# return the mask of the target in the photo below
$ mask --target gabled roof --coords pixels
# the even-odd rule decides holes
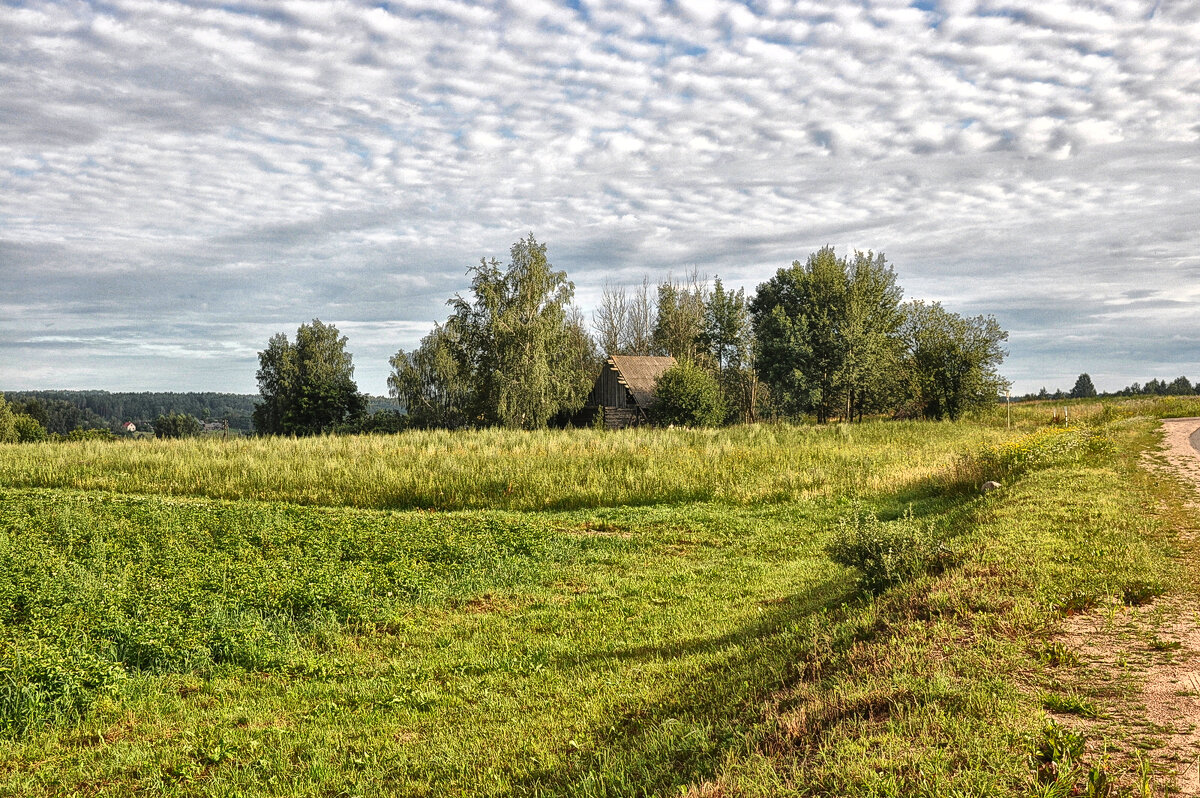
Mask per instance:
[[[653,402],[655,385],[660,375],[677,363],[674,357],[612,355],[608,358],[608,362],[616,370],[619,382],[629,389],[638,405],[646,408]]]

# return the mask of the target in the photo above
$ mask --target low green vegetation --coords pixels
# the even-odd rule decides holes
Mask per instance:
[[[1069,731],[1047,723],[1047,711],[1085,717],[1099,708],[1058,683],[1051,632],[1070,609],[1178,589],[1170,531],[1149,510],[1152,485],[1138,472],[1137,457],[1154,439],[1152,419],[1119,411],[1072,412],[1074,426],[1046,431],[1048,408],[973,421],[621,432],[410,432],[397,436],[215,441],[203,439],[6,445],[0,454],[0,795],[1003,795],[1081,791],[1090,783],[1133,784],[1138,774],[1089,758]],[[1004,463],[1001,488],[981,497],[977,479]]]

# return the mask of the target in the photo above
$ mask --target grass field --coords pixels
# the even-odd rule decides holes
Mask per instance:
[[[823,428],[774,426],[705,431],[415,433],[382,438],[93,442],[0,448],[0,795],[915,795],[1013,795],[1079,786],[1084,771],[1063,767],[1058,786],[1038,782],[1034,758],[1045,735],[1045,697],[1061,690],[1046,641],[1065,611],[1109,600],[1137,601],[1182,587],[1172,530],[1149,508],[1171,496],[1136,468],[1138,453],[1155,442],[1153,415],[1179,411],[1159,405],[1079,405],[1071,413],[1083,426],[1047,429],[1049,406],[1015,407],[1012,431],[1003,415],[954,424],[880,422]],[[980,497],[977,483],[998,476],[1003,489]]]

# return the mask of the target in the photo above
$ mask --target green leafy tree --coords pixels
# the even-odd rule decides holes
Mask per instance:
[[[43,401],[35,397],[27,399],[23,402],[16,402],[12,403],[13,413],[22,414],[28,415],[44,428],[48,428],[50,420],[47,408]]]
[[[902,317],[899,308],[901,292],[882,254],[856,252],[853,259],[839,258],[831,246],[810,255],[806,263],[797,261],[760,286],[749,307],[753,318],[757,370],[787,413],[813,413],[822,424],[836,414],[848,417],[888,404],[897,353],[895,338]]]
[[[1194,395],[1196,391],[1186,376],[1179,376],[1169,384],[1166,389],[1167,395],[1174,395],[1179,396],[1190,395]]]
[[[17,442],[18,438],[18,433],[16,428],[15,415],[1,392],[0,395],[0,443],[6,443]]]
[[[677,360],[694,360],[700,350],[705,329],[706,291],[698,275],[694,272],[686,283],[678,283],[671,279],[658,285],[657,294],[656,313],[652,336],[652,344],[655,354],[674,356]]]
[[[656,385],[654,402],[647,411],[654,423],[705,427],[718,425],[724,422],[727,410],[721,388],[714,376],[693,361],[683,360],[660,375]]]
[[[842,368],[838,374],[841,392],[845,403],[845,417],[861,419],[864,413],[876,412],[895,404],[898,390],[899,339],[897,333],[903,320],[901,308],[902,291],[891,268],[882,253],[856,251],[847,268],[847,288],[842,319],[842,336],[845,344]]]
[[[1081,373],[1077,379],[1072,389],[1069,394],[1070,398],[1074,399],[1091,398],[1097,396],[1097,392],[1088,373]]]
[[[445,340],[457,365],[457,379],[470,387],[461,409],[470,423],[529,429],[545,427],[550,417],[582,407],[592,383],[597,360],[592,341],[577,310],[573,306],[574,287],[563,271],[554,269],[547,259],[546,245],[538,243],[532,234],[511,246],[509,267],[503,268],[493,257],[472,268],[471,299],[458,295],[449,301],[454,314],[444,323]]]
[[[47,440],[49,435],[45,427],[33,416],[22,413],[14,414],[13,422],[18,442],[37,442]]]
[[[283,332],[271,338],[266,349],[259,353],[260,367],[257,376],[262,401],[255,405],[254,424],[258,432],[265,434],[311,435],[330,431],[337,425],[360,418],[366,411],[366,398],[358,392],[353,376],[352,356],[345,349],[347,340],[335,327],[315,319],[309,324],[301,324],[294,345]]]
[[[759,380],[754,368],[753,345],[753,333],[750,321],[749,308],[743,289],[726,291],[720,279],[716,278],[711,292],[705,305],[705,327],[700,339],[707,358],[713,364],[731,414],[749,423],[756,419],[759,400]]]
[[[201,422],[190,414],[174,412],[157,416],[152,423],[154,428],[155,436],[159,438],[181,438],[198,436],[202,430]]]
[[[285,333],[277,333],[270,338],[266,349],[259,353],[260,367],[256,375],[262,401],[256,404],[252,417],[254,428],[261,434],[283,434],[288,431],[295,412],[295,404],[299,383],[295,349]]]
[[[418,348],[411,352],[399,351],[390,360],[393,371],[388,379],[389,391],[398,401],[413,426],[423,428],[458,428],[467,424],[467,409],[472,401],[472,390],[460,371],[454,342],[449,339],[450,332],[443,325],[435,325],[434,329],[422,339]]]
[[[904,319],[900,333],[904,347],[903,366],[906,375],[908,393],[921,415],[929,419],[956,418],[969,409],[992,403],[1010,385],[997,371],[1006,353],[1002,345],[1008,335],[991,316],[964,317],[946,310],[938,303],[914,301],[903,305]]]

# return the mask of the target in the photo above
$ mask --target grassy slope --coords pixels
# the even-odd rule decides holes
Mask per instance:
[[[238,496],[276,489],[293,501],[375,507],[396,502],[394,487],[313,485],[307,447],[325,446],[370,473],[434,463],[414,485],[455,484],[450,505],[575,506],[572,511],[422,513],[213,501],[210,476],[193,480],[162,457],[147,467],[161,490],[202,497],[121,496],[129,447],[85,449],[92,463],[73,467],[67,450],[7,449],[0,458],[4,479],[87,484],[94,490],[9,489],[2,496],[0,589],[10,593],[3,643],[28,661],[4,695],[40,661],[74,667],[123,659],[127,675],[79,681],[83,718],[43,711],[52,722],[0,737],[0,794],[364,794],[672,794],[689,785],[709,794],[1011,794],[1032,784],[1023,735],[1040,727],[1042,694],[1056,685],[1037,642],[1064,608],[1165,577],[1167,535],[1145,511],[1147,487],[1133,478],[1133,454],[1037,471],[984,499],[948,492],[929,476],[947,471],[955,455],[1004,436],[980,425],[913,425],[626,436],[510,439],[496,433],[439,440],[280,442],[279,462],[220,483]],[[847,495],[889,518],[907,506],[945,531],[962,564],[869,599],[821,551],[832,525],[849,510]],[[621,468],[604,484],[575,481],[599,447],[618,451]],[[1126,452],[1147,444],[1150,422],[1132,420],[1112,431]],[[202,476],[227,469],[218,450],[189,461]],[[479,498],[463,491],[463,473],[503,474],[510,477],[483,479]],[[680,500],[639,507],[656,483]],[[43,699],[64,686],[42,676]],[[528,446],[517,468],[509,446]]]

